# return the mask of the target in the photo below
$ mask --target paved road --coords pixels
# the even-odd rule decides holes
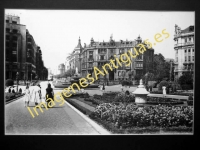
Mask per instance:
[[[47,134],[82,134],[90,134],[94,135],[103,134],[108,134],[110,133],[100,126],[99,126],[75,109],[69,104],[65,103],[64,104],[63,106],[59,106],[60,102],[55,102],[56,104],[54,107],[47,110],[43,107],[43,113],[41,113],[38,108],[38,117],[35,113],[35,118],[32,118],[32,117],[28,110],[24,105],[23,98],[20,99],[5,106],[5,134],[8,135],[12,134],[23,135],[32,134],[30,135]],[[45,94],[45,90],[47,86],[47,82],[41,82],[42,92],[43,96]],[[32,110],[34,106],[34,103],[30,103],[30,109]],[[58,89],[54,92],[59,91]]]

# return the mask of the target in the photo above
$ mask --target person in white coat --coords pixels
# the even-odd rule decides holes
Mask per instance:
[[[24,101],[25,103],[25,107],[29,106],[30,97],[30,93],[29,86],[27,84],[25,91]]]
[[[34,98],[35,104],[36,105],[38,105],[41,101],[41,96],[42,98],[41,93],[41,89],[39,84],[34,88],[35,96],[35,100]]]

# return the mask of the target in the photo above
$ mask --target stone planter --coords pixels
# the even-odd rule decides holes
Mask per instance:
[[[147,96],[149,93],[145,88],[143,84],[142,85],[142,80],[140,80],[140,85],[138,87],[133,93],[135,96],[135,102],[136,104],[141,106],[146,103],[147,99]]]

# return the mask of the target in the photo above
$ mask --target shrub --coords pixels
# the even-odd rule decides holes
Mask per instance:
[[[129,85],[127,86],[133,85],[132,81],[128,80],[123,80],[122,82],[122,86]]]
[[[22,89],[20,87],[19,92],[20,93],[22,93]]]
[[[181,84],[182,90],[188,90],[193,89],[193,85],[191,84],[183,84],[182,86]]]
[[[104,103],[99,105],[95,108],[95,110],[93,116],[95,116],[101,119],[102,120],[109,121],[116,125],[119,129],[119,127],[125,128],[134,127],[162,127],[166,128],[169,127],[182,127],[180,126],[192,127],[193,121],[193,107],[189,106],[168,106],[162,105],[139,107],[135,105],[131,104],[126,105],[122,104],[118,105],[108,103]]]
[[[6,86],[13,86],[14,85],[14,81],[11,79],[7,79],[6,82]]]
[[[193,100],[189,100],[188,102],[187,100],[187,104],[190,106],[193,106]]]

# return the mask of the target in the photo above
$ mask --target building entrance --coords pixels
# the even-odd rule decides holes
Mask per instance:
[[[113,71],[109,71],[109,80],[114,80],[114,69]]]

